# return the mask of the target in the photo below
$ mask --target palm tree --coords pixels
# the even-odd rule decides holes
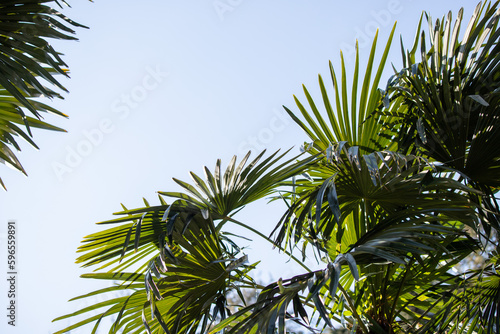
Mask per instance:
[[[114,226],[85,237],[78,262],[95,270],[84,277],[112,281],[114,285],[76,298],[85,298],[110,292],[121,292],[119,296],[56,319],[84,316],[83,320],[57,333],[62,333],[94,322],[93,334],[108,315],[115,317],[109,333],[214,333],[223,330],[228,333],[285,333],[291,321],[312,332],[340,325],[355,333],[497,333],[500,328],[500,300],[499,251],[496,241],[500,213],[494,195],[498,189],[498,150],[495,139],[498,134],[497,79],[500,2],[478,5],[461,39],[462,11],[453,23],[452,14],[434,23],[428,14],[422,15],[411,50],[401,45],[404,67],[393,75],[384,89],[379,88],[393,36],[394,28],[377,65],[375,59],[378,36],[374,40],[361,83],[359,57],[356,53],[352,87],[347,86],[347,73],[342,59],[340,81],[331,63],[330,70],[333,91],[329,92],[321,75],[319,84],[324,112],[304,86],[306,105],[296,97],[298,113],[284,108],[312,140],[303,146],[301,154],[292,158],[277,152],[267,157],[262,153],[249,163],[249,154],[239,164],[234,157],[224,172],[219,160],[213,170],[205,168],[205,179],[191,172],[192,184],[175,179],[184,192],[159,192],[159,205],[123,210],[119,218],[101,223]],[[257,263],[250,264],[232,235],[224,232],[227,224],[239,225],[271,242],[304,268],[304,273],[263,286],[253,280],[251,274]],[[266,236],[235,217],[246,204],[269,196],[285,203],[286,207],[271,236]],[[303,250],[302,258],[313,252],[326,263],[323,269],[312,271],[291,253],[299,246]],[[463,261],[472,254],[492,249],[483,268],[461,270]],[[228,312],[227,296],[236,293],[243,301],[233,314]],[[259,297],[247,303],[243,289],[254,289]],[[425,18],[429,24],[429,39],[422,27]]]
[[[21,150],[16,137],[21,137],[34,147],[38,148],[33,139],[32,128],[38,128],[57,131],[65,131],[44,121],[42,115],[48,113],[60,116],[67,117],[66,115],[44,103],[40,102],[39,97],[45,97],[50,99],[63,97],[54,89],[66,91],[56,78],[58,74],[68,76],[66,66],[60,55],[48,42],[47,38],[69,40],[75,40],[71,26],[79,27],[83,26],[71,20],[55,9],[48,6],[50,2],[58,2],[54,0],[36,1],[3,1],[0,5],[0,149],[0,161],[26,174],[24,169],[12,149]],[[0,177],[0,184],[5,187]]]

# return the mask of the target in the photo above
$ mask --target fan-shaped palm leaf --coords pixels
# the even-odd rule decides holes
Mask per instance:
[[[405,68],[392,84],[394,100],[402,101],[406,108],[401,108],[395,113],[388,112],[380,114],[392,116],[396,121],[387,123],[388,127],[396,134],[401,151],[421,154],[453,170],[459,172],[464,181],[484,192],[486,212],[496,212],[496,215],[489,214],[488,219],[492,226],[499,229],[498,216],[499,211],[492,196],[500,185],[500,151],[497,144],[500,140],[499,121],[499,91],[500,87],[498,78],[500,38],[498,22],[500,16],[499,1],[477,6],[460,41],[459,34],[462,23],[463,9],[459,13],[457,18],[453,24],[451,12],[446,19],[436,20],[435,25],[428,15],[429,37],[422,31],[412,49],[403,53]],[[421,62],[415,62],[415,55],[420,48]]]
[[[354,147],[350,147],[346,142],[328,148],[329,153],[321,163],[309,169],[310,179],[296,180],[296,192],[301,195],[290,204],[290,208],[281,219],[277,227],[276,243],[281,244],[285,238],[290,242],[293,235],[296,243],[302,237],[305,229],[309,230],[309,238],[313,234],[326,240],[336,236],[337,243],[350,236],[343,234],[342,225],[351,215],[356,222],[350,231],[354,239],[348,241],[353,244],[382,220],[394,215],[399,215],[403,210],[413,217],[417,219],[431,215],[446,217],[452,220],[459,220],[473,227],[476,219],[466,194],[470,193],[470,189],[448,177],[439,177],[426,161],[414,156],[405,156],[391,151],[375,152],[363,155]]]
[[[213,173],[206,167],[204,168],[206,180],[191,172],[191,176],[196,187],[180,180],[174,179],[188,194],[172,192],[158,192],[162,195],[176,198],[189,203],[217,217],[224,217],[247,204],[271,194],[286,180],[303,172],[307,166],[315,161],[314,155],[298,161],[299,156],[280,162],[289,151],[278,155],[277,151],[259,163],[266,151],[262,151],[253,161],[246,165],[250,156],[250,152],[244,157],[237,167],[235,155],[222,175],[221,161],[218,160]]]
[[[131,247],[139,252],[137,257],[131,254],[124,256],[128,263],[120,268],[115,268],[108,273],[99,273],[83,275],[87,278],[121,281],[119,285],[89,294],[78,298],[95,296],[95,294],[121,291],[127,293],[125,296],[92,306],[57,319],[59,320],[95,311],[106,306],[103,312],[83,320],[59,332],[63,333],[72,329],[97,320],[94,331],[99,327],[101,319],[110,316],[116,316],[111,332],[124,328],[127,333],[143,333],[145,327],[149,333],[157,333],[161,330],[174,333],[196,333],[199,329],[203,332],[214,320],[218,313],[223,319],[226,314],[225,296],[229,289],[235,289],[240,284],[251,286],[255,284],[246,274],[252,267],[244,264],[246,257],[235,259],[239,251],[225,244],[216,230],[212,220],[203,218],[201,213],[194,214],[188,210],[171,209],[172,215],[165,223],[158,214],[142,215],[136,223],[132,223],[133,231],[140,236]],[[99,254],[99,260],[105,262],[112,258],[120,258],[120,248],[128,249],[129,234],[123,235],[128,228],[120,229],[114,228],[92,237],[95,248],[97,243],[108,244],[102,248],[115,249],[115,253]],[[138,268],[135,272],[124,272],[120,269],[133,267]],[[117,241],[125,239],[125,244],[117,245]],[[146,262],[146,267],[136,261]],[[110,245],[107,241],[113,242],[116,246]],[[146,256],[154,251],[154,255]]]
[[[439,276],[429,279],[428,274],[441,272],[445,280],[451,279],[447,273],[457,262],[479,246],[460,231],[464,225],[476,228],[478,221],[468,196],[472,190],[446,175],[442,176],[425,161],[414,156],[404,156],[390,151],[378,152],[362,155],[355,147],[351,147],[346,143],[341,143],[327,149],[323,162],[308,169],[310,179],[297,180],[295,184],[298,197],[288,196],[291,201],[289,209],[276,228],[278,245],[286,241],[292,247],[303,239],[315,246],[320,254],[326,254],[331,263],[350,255],[352,277],[367,277],[362,283],[357,283],[356,294],[349,293],[353,281],[346,288],[344,299],[352,298],[355,309],[363,320],[355,319],[358,325],[393,328],[396,324],[395,314],[405,313],[408,318],[404,323],[404,327],[419,318],[420,314],[409,312],[404,304],[415,297],[410,293],[412,284],[401,277],[422,269],[420,281],[414,284],[421,286],[422,298],[429,301],[418,306],[422,313],[443,304],[441,300],[429,297],[439,286],[431,283]],[[337,310],[342,302],[338,297],[332,308]],[[424,254],[430,258],[421,259]],[[336,297],[330,296],[330,300],[334,301]],[[367,295],[365,289],[371,289]]]
[[[324,151],[333,143],[345,141],[354,146],[358,146],[365,152],[370,152],[375,150],[390,149],[390,140],[379,135],[382,131],[382,124],[379,118],[384,116],[366,118],[382,105],[383,92],[378,87],[383,73],[395,29],[394,25],[389,37],[380,61],[377,66],[375,62],[375,57],[378,35],[378,31],[375,36],[370,53],[361,87],[358,87],[359,79],[359,51],[356,47],[355,64],[352,87],[347,84],[347,72],[341,52],[341,79],[338,80],[333,66],[330,61],[330,72],[335,98],[335,104],[332,104],[329,94],[321,75],[319,75],[319,84],[324,107],[329,121],[325,120],[308,90],[303,87],[311,112],[295,97],[296,104],[306,122],[301,121],[291,110],[285,107],[285,109],[292,118],[308,135],[313,142],[314,147],[320,151]],[[375,76],[371,78],[373,69],[377,70]]]

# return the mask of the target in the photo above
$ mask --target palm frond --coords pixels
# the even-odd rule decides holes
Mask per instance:
[[[297,179],[295,185],[299,196],[294,200],[290,197],[290,207],[282,217],[275,229],[275,244],[289,243],[294,245],[303,237],[326,241],[334,238],[341,248],[340,252],[349,251],[345,246],[353,244],[381,222],[394,217],[402,223],[414,219],[419,222],[422,218],[430,220],[459,221],[477,230],[478,221],[468,198],[469,193],[478,193],[447,176],[440,176],[426,160],[413,156],[405,156],[391,151],[375,152],[363,155],[359,151],[344,142],[329,148],[322,163],[311,168],[308,172],[311,179]],[[347,229],[342,226],[345,224],[354,224]]]
[[[38,147],[30,135],[25,129],[25,124],[28,124],[30,128],[37,128],[55,131],[65,131],[65,130],[33,117],[27,116],[22,116],[22,111],[23,105],[6,90],[0,88],[0,161],[20,171],[25,174],[27,174],[13,150],[20,151],[21,149],[19,139],[20,138],[27,142],[38,150]],[[27,98],[38,112],[49,113],[66,117],[66,116],[50,106],[35,100]]]
[[[63,131],[63,130],[43,121],[43,113],[48,112],[57,115],[67,117],[64,114],[49,106],[38,101],[38,97],[53,98],[62,98],[60,94],[51,87],[66,91],[63,85],[56,79],[56,75],[67,75],[66,65],[59,54],[49,43],[47,39],[53,39],[76,40],[72,27],[85,27],[68,18],[46,4],[58,1],[3,1],[0,5],[0,67],[0,161],[5,163],[26,174],[24,169],[13,150],[21,151],[15,137],[20,136],[37,149],[32,137],[31,127],[49,130]],[[28,110],[34,117],[26,116]],[[0,183],[5,188],[4,184],[0,178]]]
[[[246,273],[254,267],[246,264],[246,256],[236,257],[239,252],[225,243],[216,231],[212,220],[203,218],[201,213],[192,214],[181,209],[171,209],[173,221],[163,222],[160,214],[142,215],[132,226],[132,230],[140,234],[139,241],[127,246],[127,241],[132,243],[126,227],[114,228],[101,234],[101,239],[96,235],[92,236],[93,242],[82,250],[86,250],[101,243],[104,249],[113,250],[106,253],[98,250],[87,254],[90,258],[95,257],[99,260],[89,261],[85,265],[93,264],[98,261],[106,262],[110,259],[128,259],[129,263],[105,273],[84,274],[84,278],[102,279],[114,282],[121,281],[119,285],[91,293],[81,297],[92,297],[101,293],[123,291],[126,296],[94,305],[55,320],[60,320],[94,312],[103,307],[107,308],[97,315],[93,315],[57,333],[61,333],[108,316],[116,316],[111,333],[124,328],[131,333],[142,333],[146,327],[151,332],[157,332],[161,328],[172,333],[194,333],[200,330],[204,332],[218,315],[223,319],[226,315],[225,295],[232,289],[239,285],[250,286],[256,285]],[[139,253],[121,256],[121,248],[130,253],[135,249]],[[127,268],[134,268],[134,272],[120,271]],[[100,320],[95,323],[94,331],[98,328]],[[125,244],[117,245],[124,237]],[[115,245],[107,244],[112,239]],[[79,261],[88,260],[86,256]],[[115,237],[121,235],[122,239]]]
[[[450,291],[450,297],[432,320],[432,321],[423,326],[420,332],[431,331],[437,333],[447,333],[451,331],[458,333],[467,333],[490,334],[498,332],[500,325],[500,319],[498,315],[500,307],[500,276],[498,273],[498,253],[495,253],[489,260],[485,268],[477,270],[471,270],[456,278],[457,284]]]
[[[356,47],[355,67],[351,87],[347,82],[347,72],[341,52],[341,79],[338,79],[333,66],[330,61],[330,72],[336,104],[332,104],[327,88],[321,75],[319,75],[319,85],[323,103],[328,118],[328,122],[319,110],[313,98],[305,86],[303,88],[311,113],[295,96],[295,102],[306,122],[301,121],[288,107],[284,108],[292,118],[308,135],[313,143],[316,150],[324,152],[331,144],[344,141],[348,142],[354,146],[358,146],[366,152],[390,148],[390,139],[378,136],[382,129],[382,124],[380,118],[385,116],[367,117],[382,106],[385,93],[378,88],[379,84],[386,62],[395,29],[394,25],[387,42],[378,65],[375,60],[378,32],[375,36],[364,73],[364,78],[359,78],[359,57],[358,48]],[[357,87],[360,80],[362,80],[361,87]],[[376,70],[373,79],[371,73]]]
[[[42,78],[51,84],[64,91],[66,90],[54,77],[54,73],[66,75],[65,64],[56,50],[47,42],[46,38],[70,40],[75,40],[74,31],[69,26],[80,27],[85,26],[73,21],[61,13],[45,4],[53,1],[8,1],[1,4],[0,9],[2,16],[0,24],[0,35],[2,39],[0,46],[0,57],[2,61],[0,85],[5,89],[37,117],[40,116],[36,108],[26,99],[25,95],[34,96],[32,89],[36,90],[39,94],[49,97],[58,97],[55,92],[41,84],[38,78]]]
[[[188,203],[217,217],[224,217],[247,204],[270,195],[285,181],[296,175],[300,175],[315,160],[314,156],[299,160],[300,155],[281,162],[289,150],[283,153],[275,152],[259,163],[266,151],[261,152],[253,161],[246,165],[251,152],[246,155],[236,167],[236,155],[232,159],[227,168],[223,173],[220,160],[218,160],[213,173],[206,167],[204,168],[205,174],[205,180],[194,173],[190,173],[195,186],[180,180],[173,178],[187,193],[169,192],[158,192],[162,195],[175,198]]]
[[[392,100],[403,104],[405,108],[398,108],[396,112],[384,111],[382,115],[391,116],[386,124],[390,132],[385,135],[397,138],[400,150],[406,154],[412,153],[424,156],[455,172],[459,173],[464,182],[484,192],[477,201],[483,202],[490,224],[483,227],[488,231],[492,226],[498,229],[500,212],[494,202],[493,195],[500,187],[500,152],[497,143],[500,139],[499,122],[499,88],[498,71],[500,59],[498,55],[500,49],[498,22],[500,15],[499,2],[480,4],[479,2],[460,41],[459,37],[462,24],[463,9],[453,24],[451,11],[444,20],[436,20],[434,24],[430,16],[426,15],[429,26],[428,37],[423,30],[418,32],[419,38],[411,50],[402,51],[405,67],[391,84]],[[416,62],[416,53],[421,55],[420,62]]]

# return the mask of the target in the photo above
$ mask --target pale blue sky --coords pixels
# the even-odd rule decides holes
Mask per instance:
[[[328,59],[338,68],[340,48],[344,49],[348,65],[352,65],[352,48],[357,37],[360,42],[360,54],[366,59],[375,27],[380,27],[380,41],[385,42],[394,21],[399,21],[390,59],[399,67],[399,34],[403,35],[407,45],[411,44],[421,10],[429,10],[434,18],[440,17],[452,9],[455,17],[459,6],[465,6],[465,19],[470,17],[475,1],[417,1],[397,0],[363,1],[224,0],[210,1],[97,1],[71,0],[72,8],[63,10],[66,15],[91,29],[77,29],[78,42],[53,42],[70,66],[71,80],[60,79],[70,92],[63,101],[54,101],[53,105],[70,116],[69,120],[46,117],[69,132],[64,134],[35,132],[35,140],[42,150],[36,151],[27,146],[19,156],[29,175],[28,179],[2,165],[0,172],[9,192],[0,192],[0,272],[6,272],[5,227],[7,220],[16,219],[19,227],[18,327],[7,326],[5,316],[0,316],[0,333],[50,333],[68,324],[64,322],[51,324],[53,318],[77,309],[84,304],[66,302],[70,298],[100,287],[103,283],[80,279],[79,275],[87,271],[74,264],[75,251],[83,237],[100,229],[93,223],[112,218],[112,213],[119,210],[122,202],[128,207],[142,206],[142,196],[155,204],[156,192],[176,189],[171,177],[189,181],[189,171],[202,174],[202,166],[213,167],[217,158],[222,158],[225,166],[234,153],[241,157],[249,149],[256,153],[265,147],[271,151],[294,147],[295,152],[307,137],[282,111],[281,104],[295,110],[292,94],[303,97],[301,84],[305,84],[314,95],[318,94],[317,73],[328,76]],[[257,241],[248,251],[252,262],[263,259],[261,278],[268,279],[266,271],[273,270],[272,278],[293,276],[301,271],[296,266],[284,263],[287,257],[270,256],[270,246]],[[249,207],[239,218],[269,233],[283,211],[281,207],[259,204]],[[0,306],[6,305],[6,281],[0,279]],[[83,330],[71,333],[88,333]]]

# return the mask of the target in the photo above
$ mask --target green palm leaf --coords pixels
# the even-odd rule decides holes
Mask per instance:
[[[236,155],[231,161],[223,175],[221,169],[221,161],[218,160],[213,173],[205,166],[205,172],[206,180],[191,172],[191,176],[194,182],[195,186],[179,180],[173,179],[188,193],[166,192],[158,192],[162,195],[185,201],[202,210],[207,210],[215,217],[224,217],[247,204],[271,194],[286,180],[303,172],[307,166],[314,162],[315,157],[309,157],[298,161],[299,156],[281,162],[289,150],[281,154],[275,152],[261,162],[259,162],[265,153],[265,150],[246,166],[250,152],[244,157],[237,167],[236,164]]]
[[[232,251],[220,238],[211,219],[204,219],[200,213],[193,215],[188,210],[176,209],[177,213],[173,228],[169,229],[161,219],[159,214],[149,216],[145,214],[142,220],[141,236],[138,248],[139,253],[124,257],[136,256],[147,262],[145,266],[138,263],[130,263],[120,268],[114,268],[108,273],[86,274],[82,277],[115,281],[122,281],[119,285],[91,293],[80,298],[91,297],[103,293],[122,291],[126,296],[104,302],[56,319],[60,320],[95,311],[103,307],[107,307],[99,316],[93,315],[86,319],[60,331],[61,333],[108,316],[115,316],[112,333],[121,328],[126,328],[129,333],[142,333],[145,327],[156,333],[162,328],[166,328],[173,333],[196,333],[199,329],[203,332],[208,325],[216,320],[215,315],[225,316],[225,294],[239,283],[249,287],[255,284],[246,273],[254,267],[246,265],[244,259],[234,259],[239,251]],[[98,256],[98,260],[105,262],[112,258],[119,258],[121,245],[107,245],[103,248],[115,249],[115,252],[90,252],[89,256]],[[114,229],[101,234],[102,238],[92,237],[95,243],[105,243],[116,238],[116,234],[121,234],[123,239],[126,228]],[[155,246],[150,252],[140,254],[147,240]],[[119,270],[132,267],[139,268],[134,272],[124,272]],[[159,232],[157,239],[151,236]],[[95,325],[96,330],[99,326],[99,321]],[[80,261],[88,259],[84,256]],[[90,260],[87,265],[94,263]],[[141,316],[144,312],[145,320]],[[133,250],[126,247],[127,251]]]
[[[69,40],[75,40],[74,32],[70,27],[83,27],[46,4],[55,0],[45,1],[3,1],[0,5],[0,61],[2,65],[0,69],[0,160],[25,174],[27,174],[12,149],[21,150],[15,138],[20,136],[33,146],[38,148],[32,139],[31,127],[49,130],[64,131],[59,128],[42,121],[42,115],[47,112],[66,117],[64,114],[36,100],[37,97],[61,98],[60,94],[52,89],[51,86],[64,91],[67,90],[56,80],[55,75],[60,74],[67,76],[66,66],[59,54],[46,40],[51,38]],[[30,117],[25,114],[27,109],[34,117]],[[27,131],[22,130],[18,125],[22,125]],[[0,184],[5,188],[4,184],[0,178]],[[47,82],[49,86],[41,82]]]
[[[0,84],[2,86],[36,116],[39,116],[38,111],[25,97],[26,93],[33,97],[31,89],[34,88],[38,93],[50,97],[57,97],[56,93],[42,85],[37,77],[42,78],[60,89],[66,90],[53,76],[53,72],[66,75],[65,64],[57,53],[45,39],[49,38],[75,40],[74,32],[69,26],[84,27],[68,18],[56,10],[44,4],[55,1],[8,1],[1,4],[0,11],[3,15],[0,24],[0,35],[2,39],[0,46],[0,58],[3,64],[0,70],[2,74]]]
[[[330,159],[326,159],[309,170],[312,182],[306,179],[297,179],[295,185],[300,196],[290,203],[290,207],[276,227],[276,243],[298,241],[304,236],[314,239],[313,235],[324,240],[332,239],[349,245],[359,239],[382,220],[388,219],[392,215],[399,215],[404,211],[407,215],[401,221],[412,216],[416,219],[442,214],[444,220],[458,220],[476,229],[477,220],[469,202],[468,195],[471,190],[449,177],[440,177],[426,161],[414,156],[405,156],[389,151],[378,152],[362,155],[345,143],[330,147]],[[355,220],[354,224],[349,230],[349,235],[344,235],[345,229],[341,226],[350,217]],[[312,217],[316,218],[313,225]],[[342,248],[342,253],[348,249]]]
[[[342,53],[341,54],[341,80],[338,80],[333,66],[330,61],[330,73],[336,102],[333,105],[321,74],[319,77],[319,85],[325,110],[328,118],[327,122],[304,85],[303,89],[311,112],[295,97],[296,104],[305,120],[304,124],[290,109],[284,107],[293,120],[305,131],[313,142],[316,150],[324,151],[333,143],[344,141],[359,147],[366,152],[387,148],[391,146],[388,138],[378,136],[382,129],[380,118],[385,116],[367,117],[381,106],[383,95],[378,87],[386,62],[395,29],[394,25],[379,63],[375,64],[375,57],[378,35],[378,31],[375,36],[361,85],[358,89],[359,75],[359,60],[358,47],[356,51],[355,66],[352,87],[348,87],[347,74]],[[372,70],[376,71],[372,80]]]
[[[14,150],[21,151],[18,138],[22,138],[32,146],[38,149],[30,134],[25,130],[26,123],[31,128],[37,128],[55,131],[66,131],[34,117],[27,116],[23,116],[22,111],[23,104],[15,98],[6,90],[0,88],[0,161],[11,166],[25,174],[26,172],[13,151]],[[68,117],[53,108],[45,104],[29,98],[30,103],[40,112],[59,115]],[[0,177],[0,182],[4,187]]]

